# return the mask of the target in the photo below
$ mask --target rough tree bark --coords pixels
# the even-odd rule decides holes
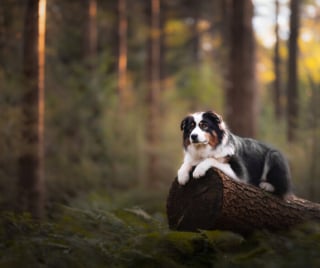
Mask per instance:
[[[218,170],[210,169],[205,176],[197,180],[192,178],[186,186],[180,186],[176,180],[172,183],[167,202],[167,212],[169,227],[172,229],[184,231],[196,231],[200,229],[209,230],[218,229],[223,230],[227,230],[243,234],[248,234],[255,230],[267,229],[273,231],[286,229],[290,227],[308,220],[320,220],[320,205],[312,202],[295,197],[283,200],[254,186],[238,182],[231,179]]]

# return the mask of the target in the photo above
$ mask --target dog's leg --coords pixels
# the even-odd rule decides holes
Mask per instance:
[[[191,163],[187,162],[184,162],[181,166],[179,170],[178,171],[178,177],[177,179],[179,184],[181,185],[185,185],[189,180],[189,173],[192,167]]]
[[[291,191],[291,184],[290,186],[291,177],[290,172],[287,161],[284,157],[278,150],[272,150],[268,152],[265,160],[265,164],[259,187],[269,192],[271,192],[277,195],[282,196]]]
[[[273,185],[267,182],[263,181],[259,184],[259,186],[260,188],[266,191],[271,193],[275,191],[275,189]]]
[[[197,165],[193,173],[193,177],[197,179],[205,175],[206,171],[212,167],[214,167],[220,170],[228,176],[233,179],[239,181],[239,179],[234,172],[228,163],[222,163],[213,158],[208,158],[204,160]]]

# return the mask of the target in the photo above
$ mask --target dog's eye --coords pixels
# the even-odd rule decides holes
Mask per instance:
[[[208,129],[208,124],[205,122],[200,122],[199,125],[200,128],[204,130]]]
[[[195,127],[195,122],[191,122],[190,127],[193,128]]]

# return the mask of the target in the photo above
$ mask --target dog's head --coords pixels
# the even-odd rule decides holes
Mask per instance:
[[[216,113],[211,111],[205,112],[200,112],[192,114],[183,119],[181,123],[181,129],[183,132],[183,143],[185,150],[190,145],[195,147],[210,146],[214,148],[221,144],[226,132],[226,127],[223,121],[221,116]]]

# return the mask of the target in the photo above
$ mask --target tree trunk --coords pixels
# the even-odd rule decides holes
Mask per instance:
[[[45,44],[44,40],[45,36],[45,18],[46,0],[28,0],[25,18],[24,41],[24,52],[23,73],[25,86],[21,105],[22,107],[22,139],[21,154],[19,158],[19,164],[18,205],[20,211],[28,211],[36,218],[42,218],[44,211],[44,118],[44,55]]]
[[[191,35],[192,37],[191,44],[192,52],[191,50],[192,56],[192,61],[195,67],[198,68],[199,68],[200,62],[200,36],[198,28],[200,18],[200,14],[201,2],[195,4],[192,10],[192,14],[191,15],[193,19],[193,22],[191,28]],[[198,69],[195,70],[198,71]]]
[[[256,136],[258,108],[258,91],[256,87],[256,79],[255,64],[256,60],[255,55],[255,42],[252,22],[253,12],[253,5],[251,0],[232,0],[231,5],[231,21],[230,26],[231,30],[230,39],[228,40],[229,46],[229,68],[226,92],[226,116],[231,130],[241,136],[252,137]]]
[[[118,88],[119,102],[120,110],[123,111],[129,106],[129,100],[130,98],[127,85],[127,22],[127,0],[118,0]]]
[[[279,27],[278,19],[279,15],[279,0],[275,0],[275,38],[276,38],[274,50],[274,73],[275,77],[274,84],[274,106],[275,116],[278,120],[282,118],[283,116],[283,99],[281,87],[281,65],[280,48]]]
[[[309,195],[312,200],[315,200],[318,195],[316,190],[319,189],[317,177],[319,177],[319,168],[318,164],[319,148],[319,141],[318,143],[319,137],[319,124],[320,112],[319,108],[320,98],[319,92],[320,84],[314,81],[309,70],[309,74],[307,74],[308,79],[310,88],[312,93],[312,98],[311,96],[309,105],[310,109],[309,111],[310,115],[310,120],[309,124],[311,128],[310,143],[311,141],[310,148],[310,181],[308,182],[309,186]]]
[[[90,63],[90,67],[92,68],[94,67],[92,61],[96,58],[97,54],[97,0],[87,0],[87,20],[85,44],[86,48],[85,50],[86,58],[89,59]]]
[[[298,51],[299,22],[300,4],[300,0],[290,0],[290,8],[291,12],[290,19],[290,33],[288,45],[289,56],[288,61],[288,73],[287,96],[287,133],[287,138],[289,142],[293,142],[296,138],[296,133],[298,126],[299,105],[298,82],[298,69],[297,65]]]
[[[166,67],[167,64],[166,59],[167,46],[166,45],[166,34],[165,30],[168,13],[168,9],[167,4],[164,0],[160,4],[160,11],[161,9],[160,16],[160,54],[159,58],[160,71],[159,69],[160,75],[160,92],[164,91],[166,87],[167,70]]]
[[[232,5],[231,0],[219,0],[217,4],[218,4],[218,9],[220,10],[219,15],[219,35],[221,39],[222,43],[221,47],[218,51],[217,56],[218,62],[222,72],[223,78],[223,86],[225,97],[226,98],[228,97],[227,92],[230,85],[229,77],[230,73],[230,65],[229,60],[230,56],[231,36],[231,27]],[[225,101],[225,104],[228,105],[228,101]],[[229,109],[227,106],[225,113]],[[227,112],[226,117],[227,119]]]
[[[148,154],[148,169],[147,173],[148,177],[148,183],[150,187],[156,183],[155,179],[157,172],[159,162],[157,148],[158,150],[159,136],[159,121],[159,112],[160,90],[160,0],[151,0],[151,12],[150,16],[151,24],[149,35],[148,64],[148,92],[147,105],[148,109],[147,130]]]
[[[267,229],[272,231],[279,230],[284,230],[290,227],[308,220],[320,220],[320,205],[312,202],[294,197],[284,200],[265,192],[257,187],[232,180],[219,171],[214,169],[210,169],[205,176],[197,180],[192,178],[186,186],[180,186],[176,179],[172,184],[167,202],[167,213],[169,225],[171,229],[183,231],[196,231],[200,229],[211,230],[216,229],[227,230],[244,234],[248,234],[255,230]]]

